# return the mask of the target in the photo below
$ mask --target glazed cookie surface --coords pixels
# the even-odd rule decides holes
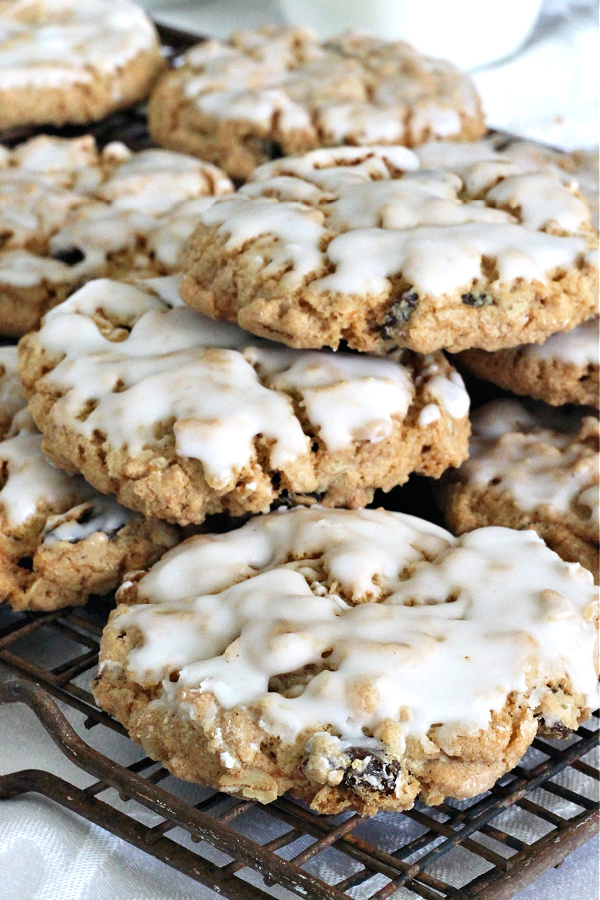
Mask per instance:
[[[402,144],[412,146],[431,140],[478,139],[485,131],[481,104],[470,77],[447,62],[424,57],[406,43],[392,43],[365,36],[345,34],[322,44],[309,30],[270,27],[234,34],[229,42],[210,40],[191,48],[182,58],[182,64],[162,78],[152,94],[149,111],[149,127],[157,143],[215,161],[234,177],[246,179],[257,166],[279,156],[335,145]]]
[[[391,346],[405,346],[419,353],[444,348],[454,352],[473,347],[492,350],[545,339],[549,334],[569,329],[596,312],[598,275],[596,240],[587,203],[570,179],[511,160],[484,141],[472,143],[431,143],[412,151],[402,147],[335,148],[279,160],[256,169],[250,181],[234,194],[218,200],[202,215],[183,259],[187,274],[181,291],[186,303],[212,316],[238,322],[244,328],[295,347],[338,347],[342,341],[360,351],[379,352]]]
[[[499,525],[514,528],[533,528],[564,560],[582,563],[598,581],[599,481],[599,425],[597,417],[552,412],[541,404],[526,406],[515,400],[499,400],[480,408],[474,414],[469,458],[456,473],[446,479],[440,490],[442,504],[449,527],[460,534],[485,525]]]
[[[42,135],[0,155],[0,333],[17,337],[36,327],[42,315],[85,281],[100,275],[145,274],[164,274],[175,270],[182,246],[194,228],[198,217],[218,195],[232,190],[232,183],[218,168],[189,156],[158,149],[134,153],[117,141],[99,151],[91,135],[69,140]]]
[[[569,332],[552,335],[542,344],[531,344],[491,353],[479,350],[464,351],[459,357],[461,364],[474,374],[518,394],[526,395],[556,406],[568,403],[600,408],[599,364],[600,360],[600,334],[598,317],[593,317]]]
[[[588,571],[563,562],[535,533],[488,527],[459,538],[424,520],[382,510],[326,510],[315,507],[272,513],[224,535],[205,535],[185,541],[147,573],[125,583],[103,635],[95,696],[100,705],[119,720],[150,757],[162,761],[175,775],[265,803],[288,791],[324,814],[351,808],[363,814],[410,808],[417,797],[434,806],[447,797],[466,798],[488,789],[521,758],[539,728],[577,727],[597,701],[597,592]]]
[[[53,466],[41,451],[42,440],[26,410],[18,376],[16,347],[1,347],[0,355],[0,602],[5,602],[17,610],[51,610],[85,603],[90,594],[103,594],[117,587],[126,572],[151,564],[179,541],[177,530],[163,522],[144,518],[119,505],[114,499],[101,495],[79,476],[70,476]]]
[[[60,466],[79,471],[101,491],[114,493],[126,506],[183,524],[202,522],[207,515],[221,511],[234,515],[267,511],[271,504],[323,501],[326,505],[362,506],[371,501],[375,488],[391,489],[416,471],[438,478],[449,465],[458,465],[467,456],[469,399],[461,379],[442,354],[423,356],[399,351],[385,359],[345,353],[295,351],[258,340],[230,324],[214,321],[186,307],[179,298],[176,276],[133,285],[104,280],[92,281],[48,313],[40,331],[21,339],[22,371],[34,419],[43,432],[45,449]]]
[[[93,122],[116,110],[129,106],[147,97],[156,78],[164,67],[156,30],[142,8],[127,0],[3,0],[0,4],[0,129],[29,125],[58,125]]]

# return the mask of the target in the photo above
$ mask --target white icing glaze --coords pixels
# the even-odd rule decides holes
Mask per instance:
[[[7,90],[32,87],[65,87],[70,84],[91,82],[95,76],[111,74],[120,69],[142,52],[151,50],[157,46],[157,37],[154,27],[142,9],[128,0],[84,0],[5,0],[0,9],[0,89]]]
[[[119,505],[114,498],[98,495],[91,501],[74,508],[64,514],[51,517],[47,520],[42,539],[44,544],[49,546],[59,541],[66,541],[72,543],[77,543],[95,534],[100,533],[110,536],[117,532],[132,520],[136,516],[133,512]]]
[[[157,446],[155,432],[158,422],[174,423],[166,431],[174,436],[176,452],[181,456],[201,460],[208,483],[219,490],[235,483],[241,471],[255,459],[255,442],[260,434],[270,442],[269,453],[272,465],[278,469],[299,458],[307,458],[311,444],[297,417],[290,396],[296,397],[313,432],[319,435],[329,452],[341,450],[358,441],[378,442],[390,434],[396,422],[403,421],[415,393],[413,373],[399,360],[318,352],[303,353],[263,342],[249,346],[249,336],[235,326],[212,320],[172,300],[177,279],[156,279],[138,287],[104,280],[91,282],[48,313],[38,336],[41,346],[53,356],[65,357],[42,381],[63,394],[53,407],[53,418],[87,437],[99,430],[114,448],[125,448],[133,457],[142,453],[146,445]],[[468,412],[468,397],[458,374],[449,381],[432,369],[420,376],[426,383],[429,399],[453,417],[462,419]],[[93,318],[99,314],[110,317],[122,339],[113,342],[102,334]],[[79,413],[92,400],[96,406],[82,422]]]
[[[473,432],[470,444],[470,458],[460,469],[460,478],[470,484],[486,485],[493,481],[495,490],[511,494],[520,508],[528,513],[542,506],[559,515],[568,514],[597,528],[599,521],[599,484],[598,421],[595,417],[548,418],[541,407],[531,407],[532,412],[516,400],[501,400],[486,405],[473,414]]]
[[[232,533],[194,537],[166,555],[138,584],[140,604],[120,610],[117,629],[137,628],[143,640],[128,653],[124,666],[127,676],[143,684],[161,684],[159,703],[178,703],[183,715],[195,693],[210,692],[225,709],[243,705],[258,713],[263,729],[287,742],[306,731],[332,729],[343,741],[364,744],[364,728],[374,732],[384,719],[399,720],[404,738],[412,736],[423,741],[433,724],[442,747],[455,736],[488,727],[492,712],[502,709],[511,692],[524,692],[533,684],[530,702],[534,709],[547,682],[568,679],[593,707],[597,686],[595,660],[597,590],[589,574],[578,565],[563,563],[534,533],[487,527],[457,539],[428,522],[380,510],[340,511],[312,507],[262,516]],[[293,698],[268,690],[269,678],[316,664],[320,670]],[[189,703],[179,703],[183,691]],[[177,684],[168,678],[177,671]]]
[[[18,358],[16,346],[0,347],[0,367],[3,371],[0,375],[0,419],[9,420],[21,409],[26,405],[20,378],[18,374]]]
[[[406,131],[405,118],[407,105],[416,108],[408,124],[409,135],[419,141],[428,135],[440,138],[458,134],[462,126],[455,106],[474,116],[476,112],[476,95],[469,79],[450,65],[438,65],[402,43],[386,43],[363,37],[358,41],[339,39],[322,44],[307,30],[270,28],[252,32],[250,38],[233,35],[231,44],[214,41],[193,48],[185,54],[179,74],[181,89],[185,97],[207,113],[223,119],[244,119],[263,129],[273,128],[276,137],[299,131],[317,141],[327,140],[342,144],[351,142],[403,141]]]
[[[568,332],[560,332],[551,336],[542,344],[527,345],[527,354],[545,360],[555,360],[580,367],[591,366],[598,366],[600,362],[600,345],[599,322],[598,317],[594,317],[585,322]]]
[[[58,504],[71,506],[88,500],[95,492],[82,478],[70,476],[53,466],[42,453],[41,446],[42,436],[34,430],[24,430],[0,443],[0,459],[6,466],[6,480],[0,492],[0,503],[5,513],[9,526],[15,528],[24,525],[42,506]]]
[[[99,154],[92,136],[72,139],[37,136],[7,153],[5,164],[0,170],[0,280],[16,287],[33,287],[44,281],[51,283],[75,282],[103,272],[114,255],[129,251],[128,263],[134,271],[147,271],[157,263],[171,272],[176,267],[182,246],[192,231],[201,212],[207,209],[214,197],[234,190],[231,181],[216,167],[187,155],[156,149],[133,154],[122,143],[109,143]],[[73,250],[81,251],[84,258],[72,265],[61,262],[61,254],[71,255]],[[53,253],[57,260],[42,254]]]
[[[25,407],[26,403],[17,369],[17,347],[0,347],[0,366],[4,370],[0,377],[0,418],[12,419],[7,439],[0,441],[0,461],[3,469],[0,493],[0,506],[6,518],[6,529],[23,529],[35,514],[49,507],[59,507],[70,512],[48,518],[44,530],[44,543],[51,544],[58,540],[79,541],[98,531],[110,533],[121,527],[135,517],[132,512],[122,507],[114,500],[98,493],[80,477],[69,475],[54,466],[41,451],[42,439]],[[85,504],[81,509],[70,509],[78,504]]]
[[[200,218],[204,224],[218,227],[228,252],[238,251],[259,238],[272,238],[272,247],[267,244],[269,260],[263,272],[279,276],[289,289],[309,280],[311,293],[378,294],[389,290],[389,278],[402,274],[417,292],[433,295],[468,289],[482,274],[483,259],[495,260],[499,282],[518,280],[546,282],[552,272],[575,265],[586,253],[591,237],[587,204],[561,178],[548,171],[542,172],[500,156],[485,141],[468,144],[431,144],[412,152],[399,147],[338,148],[275,161],[257,169],[249,182],[234,195],[215,202]],[[324,277],[319,276],[333,266],[333,272]]]
[[[25,250],[14,250],[10,251],[0,252],[0,284],[4,283],[18,288],[32,288],[45,282],[57,284],[62,284],[76,281],[77,275],[72,268],[60,261],[45,257],[41,257]]]
[[[390,435],[394,427],[393,417],[404,419],[414,395],[414,386],[406,369],[394,362],[383,360],[374,368],[372,358],[361,356],[347,356],[306,351],[272,350],[248,348],[244,356],[266,376],[268,385],[276,389],[299,394],[302,405],[310,422],[314,425],[328,450],[334,452],[351,445],[353,441],[367,441],[376,443]]]

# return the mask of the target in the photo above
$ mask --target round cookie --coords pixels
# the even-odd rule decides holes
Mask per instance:
[[[454,352],[473,347],[491,350],[544,340],[550,333],[570,329],[597,311],[598,260],[588,204],[570,181],[503,156],[485,141],[468,144],[431,143],[412,151],[401,147],[345,148],[329,149],[275,161],[256,170],[250,181],[234,194],[218,200],[202,216],[182,260],[187,271],[181,294],[188,304],[212,316],[230,320],[255,333],[295,347],[337,347],[343,342],[360,351],[379,352],[397,344],[422,353],[444,348]]]
[[[515,400],[499,400],[480,408],[473,415],[473,430],[468,461],[442,483],[439,494],[448,525],[458,535],[489,524],[521,529],[535,529],[548,545],[567,561],[578,562],[592,572],[597,582],[599,575],[598,531],[599,527],[599,423],[596,417],[557,413],[533,404],[527,407]]]
[[[586,570],[563,562],[533,533],[486,527],[459,538],[424,520],[382,510],[326,510],[318,508],[274,512],[226,534],[193,537],[165,556],[154,568],[124,583],[102,637],[98,678],[93,690],[98,703],[123,724],[148,755],[166,765],[177,776],[267,804],[288,790],[323,814],[350,808],[364,815],[411,808],[417,797],[434,806],[448,797],[468,798],[488,789],[518,761],[541,728],[577,728],[597,702],[597,590]]]
[[[284,155],[335,145],[402,144],[412,146],[431,140],[476,139],[486,131],[480,101],[470,77],[447,62],[424,57],[408,44],[388,42],[362,35],[344,34],[323,44],[309,30],[269,27],[236,33],[228,43],[211,39],[185,52],[178,67],[163,76],[152,93],[149,109],[149,128],[157,143],[214,161],[235,178],[244,179],[260,164]]]
[[[0,333],[18,337],[37,326],[43,314],[85,281],[98,275],[165,274],[176,269],[181,248],[194,228],[198,217],[218,195],[232,190],[232,182],[217,168],[194,158],[163,150],[148,150],[133,154],[122,143],[110,143],[100,153],[92,136],[68,140],[39,135],[11,151],[6,150],[0,158]]]
[[[560,151],[534,141],[501,133],[490,135],[487,139],[493,148],[515,160],[541,168],[549,168],[562,177],[566,175],[576,181],[579,188],[589,202],[595,227],[599,226],[599,187],[600,165],[598,148],[592,149],[588,148],[576,149],[569,152]]]
[[[542,344],[530,344],[491,353],[480,350],[466,350],[457,357],[465,368],[479,377],[492,382],[515,393],[529,396],[556,406],[568,403],[600,408],[599,364],[600,360],[600,337],[598,317],[593,317],[569,332],[554,334]]]
[[[442,354],[423,356],[397,351],[385,359],[345,353],[294,351],[256,339],[232,325],[216,322],[186,307],[179,299],[176,276],[133,285],[104,280],[92,281],[47,315],[41,330],[21,340],[21,370],[34,419],[44,434],[44,448],[59,466],[78,471],[103,492],[113,492],[126,506],[182,524],[202,522],[207,515],[223,511],[234,516],[267,511],[273,503],[312,503],[356,507],[370,502],[377,487],[387,491],[406,480],[412,471],[435,477],[467,457],[469,399],[461,379]]]
[[[142,8],[126,0],[3,0],[0,4],[0,129],[29,125],[85,123],[96,121],[116,110],[127,107],[147,97],[154,82],[164,67],[157,32]]]
[[[52,610],[85,603],[90,594],[104,594],[114,589],[128,571],[150,565],[179,540],[178,530],[163,522],[143,518],[97,492],[79,476],[70,476],[55,468],[42,453],[42,440],[26,410],[16,369],[16,348],[3,346],[0,351],[0,600],[16,610]]]

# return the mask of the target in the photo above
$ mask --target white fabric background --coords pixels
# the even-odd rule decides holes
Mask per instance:
[[[47,800],[31,796],[0,803],[0,900],[205,900],[219,896]],[[595,0],[546,0],[544,13],[533,37],[514,59],[474,74],[485,105],[490,125],[568,148],[597,144],[598,75],[598,32]],[[22,707],[0,707],[0,774],[31,767],[49,770],[83,787],[93,780],[65,760],[30,712]],[[195,3],[164,0],[146,0],[146,5],[162,12],[166,21],[207,34],[225,35],[233,28],[250,26],[281,18],[275,0],[201,0]],[[518,900],[597,900],[598,890],[599,846],[595,840],[572,855],[559,869],[549,871],[518,896]],[[99,748],[128,765],[140,752],[132,743],[101,728],[83,734],[87,740],[103,744]],[[393,847],[397,829],[407,827],[402,817],[381,816],[365,827],[376,832]],[[459,849],[454,858],[440,861],[439,877],[455,878],[469,863]],[[510,811],[502,826],[531,838],[527,822],[518,824]],[[264,818],[256,821],[255,836],[264,836]],[[68,716],[81,731],[81,716],[69,710]],[[340,857],[331,857],[328,866],[335,868]],[[144,821],[152,822],[151,814],[141,811]],[[279,888],[277,897],[292,896]]]

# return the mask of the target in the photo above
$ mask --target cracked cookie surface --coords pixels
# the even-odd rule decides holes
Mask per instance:
[[[421,353],[443,348],[455,352],[474,347],[491,350],[542,341],[554,332],[568,330],[596,312],[598,276],[596,241],[588,204],[570,178],[512,159],[484,141],[471,143],[430,143],[412,151],[403,147],[341,148],[320,150],[266,164],[255,171],[250,181],[234,194],[216,201],[202,216],[183,257],[186,274],[181,293],[187,304],[212,316],[232,321],[257,334],[298,348],[337,347],[343,342],[360,351],[379,352],[391,346],[404,346]]]
[[[396,351],[385,359],[347,353],[299,352],[261,341],[226,323],[218,323],[186,307],[179,298],[176,277],[131,284],[102,280],[91,282],[48,314],[40,331],[21,339],[21,370],[34,419],[43,432],[45,449],[60,466],[81,472],[102,491],[115,494],[124,505],[183,524],[202,522],[207,515],[222,511],[234,515],[267,511],[272,503],[310,503],[319,499],[328,506],[365,506],[376,488],[388,490],[407,479],[412,470],[438,478],[449,465],[458,465],[467,456],[469,399],[461,379],[442,354],[423,356]]]
[[[180,65],[161,79],[152,94],[149,110],[149,127],[157,143],[214,161],[234,177],[246,179],[257,166],[279,156],[335,145],[403,144],[411,147],[429,140],[478,139],[485,131],[480,101],[470,77],[447,62],[427,58],[405,43],[394,43],[347,33],[322,44],[309,30],[270,27],[235,33],[229,42],[210,40],[190,49],[183,56]]]
[[[79,476],[68,475],[52,465],[41,451],[42,440],[26,410],[17,371],[17,348],[3,346],[0,350],[0,600],[16,610],[52,610],[85,603],[90,594],[104,594],[117,587],[127,571],[150,565],[179,540],[178,530],[158,520],[146,519],[119,505],[114,499],[101,495]]]
[[[599,425],[597,416],[551,411],[542,404],[525,405],[515,400],[499,400],[474,411],[469,460],[440,487],[440,498],[447,522],[454,532],[460,534],[485,525],[498,525],[523,529],[535,529],[551,548],[566,560],[580,563],[592,572],[597,581],[599,576],[598,532],[599,528]]]
[[[190,156],[157,149],[132,153],[123,143],[112,142],[99,151],[92,136],[68,139],[45,136],[35,137],[11,150],[0,148],[0,334],[19,336],[36,327],[42,315],[85,281],[102,275],[165,274],[176,270],[182,246],[194,228],[198,217],[219,194],[232,190],[232,182],[217,168]]]
[[[150,757],[161,761],[177,776],[267,804],[287,790],[324,814],[351,808],[362,814],[410,808],[417,797],[434,806],[446,797],[467,798],[492,787],[496,779],[515,766],[541,727],[575,729],[597,701],[597,590],[585,569],[564,563],[535,533],[488,527],[459,538],[424,520],[382,510],[327,510],[315,507],[270,513],[224,535],[203,535],[184,542],[150,570],[125,583],[103,635],[95,696],[100,705],[119,720]]]

